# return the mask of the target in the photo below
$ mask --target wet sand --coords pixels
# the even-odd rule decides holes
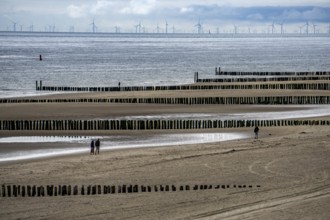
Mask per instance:
[[[0,180],[1,184],[42,185],[54,184],[91,185],[98,184],[117,185],[124,184],[157,185],[234,184],[260,185],[260,188],[242,189],[216,189],[192,191],[160,192],[87,196],[42,197],[28,198],[0,197],[0,215],[2,219],[127,219],[329,219],[330,185],[329,175],[330,171],[330,126],[298,126],[296,127],[281,127],[261,128],[258,141],[252,138],[241,140],[202,144],[182,145],[171,147],[144,148],[101,151],[100,155],[94,156],[85,154],[0,164]],[[111,117],[115,115],[134,115],[187,112],[255,112],[261,106],[225,106],[205,105],[201,106],[155,105],[136,105],[130,106],[121,104],[101,106],[97,104],[88,106],[41,104],[24,104],[25,112],[19,104],[0,105],[1,119],[82,118]],[[132,134],[144,136],[146,131],[62,132],[33,132],[0,132],[0,136],[35,135],[74,135],[78,134],[93,135]],[[15,144],[17,148],[33,147],[33,144]],[[181,132],[202,132],[194,130]],[[245,132],[250,132],[249,129],[241,129]],[[219,132],[222,130],[212,130],[212,132]],[[266,106],[264,110],[272,107]],[[175,133],[182,131],[169,131]]]

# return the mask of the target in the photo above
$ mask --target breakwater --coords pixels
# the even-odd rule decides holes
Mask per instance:
[[[209,83],[214,82],[223,83],[228,82],[233,83],[233,82],[237,83],[256,82],[281,82],[300,81],[321,81],[321,80],[325,81],[329,81],[330,77],[330,76],[304,76],[300,77],[292,76],[284,76],[282,77],[254,77],[234,78],[213,78],[203,79],[199,78],[196,82],[199,83],[203,82],[204,83]]]
[[[285,83],[249,84],[236,84],[226,85],[221,84],[219,85],[203,85],[199,84],[195,85],[183,85],[161,86],[141,86],[119,87],[78,87],[56,86],[42,86],[40,81],[40,87],[37,82],[36,91],[58,91],[81,92],[117,92],[140,91],[158,91],[177,90],[181,91],[192,90],[215,90],[244,89],[274,89],[297,90],[330,90],[330,83],[309,83],[293,82]],[[198,82],[212,81],[216,79],[198,79]]]
[[[251,89],[274,89],[297,90],[330,90],[330,83],[287,83],[283,84],[277,83],[273,84],[267,83],[269,84],[250,84],[228,85],[187,85],[165,86],[146,86],[120,87],[122,88],[116,87],[67,87],[59,86],[61,87],[55,86],[43,86],[42,88],[38,87],[37,90],[42,91],[59,91],[82,92],[116,92],[123,91],[121,92],[134,91],[155,91],[178,90],[184,90],[182,91],[189,90],[218,90]]]
[[[257,126],[263,127],[286,126],[330,126],[330,120],[305,120],[301,119],[269,120],[181,120],[177,119],[169,120],[163,120],[157,119],[159,120],[0,120],[0,130],[5,131],[90,131],[113,130],[172,130],[201,129],[235,128],[247,128]]]
[[[215,75],[221,75],[228,76],[226,75],[235,76],[278,76],[319,76],[330,75],[330,72],[328,71],[319,71],[307,72],[309,71],[303,72],[254,72],[248,72],[230,71],[221,71],[221,69],[220,67],[216,67],[215,70]]]
[[[17,103],[134,103],[157,104],[184,104],[188,105],[211,104],[222,104],[226,105],[237,104],[260,105],[258,104],[266,105],[280,105],[293,104],[297,105],[318,104],[330,104],[330,96],[257,96],[255,97],[175,97],[171,98],[167,97],[134,98],[92,98],[60,99],[27,98],[8,98],[0,99],[0,104]]]
[[[47,196],[51,197],[56,196],[82,196],[101,195],[120,194],[143,193],[177,192],[190,191],[218,190],[233,189],[242,190],[251,189],[255,188],[256,189],[261,187],[261,185],[243,184],[204,184],[182,185],[165,184],[155,185],[140,185],[134,184],[106,185],[75,185],[66,184],[62,185],[10,185],[2,184],[0,188],[0,197],[43,197]]]

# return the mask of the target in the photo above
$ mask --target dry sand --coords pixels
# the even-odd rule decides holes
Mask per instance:
[[[233,185],[235,184],[260,185],[261,188],[231,189],[214,189],[193,191],[161,192],[83,196],[43,197],[26,198],[18,197],[0,197],[0,219],[202,219],[330,219],[329,203],[330,199],[330,131],[329,126],[300,126],[296,127],[283,127],[261,128],[259,140],[249,139],[215,143],[187,145],[168,147],[113,150],[104,152],[97,156],[85,155],[77,155],[0,164],[0,184],[42,185],[55,184],[88,185],[102,184],[113,185],[129,184],[150,185],[172,185],[219,184]],[[33,105],[4,104],[0,105],[1,119],[30,118],[81,118],[108,117],[116,115],[157,114],[172,112],[190,112],[245,111],[254,111],[260,107],[253,106],[179,106],[137,105],[133,106],[123,105],[108,105],[109,111],[98,105],[84,106],[43,104]],[[0,132],[0,136],[13,136],[23,134],[19,132]],[[26,135],[39,135],[43,132],[27,132]],[[110,131],[100,135],[115,134]],[[143,131],[134,134],[145,135]],[[127,135],[131,132],[121,131]],[[249,132],[248,128],[242,130]],[[29,147],[25,145],[16,147]],[[20,110],[24,106],[25,111]],[[222,130],[212,130],[217,132]]]

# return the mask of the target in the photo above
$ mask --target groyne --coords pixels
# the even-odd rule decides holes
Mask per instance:
[[[210,82],[215,83],[215,82],[222,83],[228,82],[233,83],[233,82],[237,83],[256,82],[281,82],[300,81],[329,81],[330,77],[330,76],[297,76],[284,76],[282,77],[250,77],[238,78],[240,77],[234,78],[213,78],[197,79],[196,83],[212,83]]]
[[[330,126],[330,120],[285,119],[277,120],[183,120],[179,119],[167,120],[157,119],[159,120],[0,120],[0,131],[90,131],[113,130],[175,130],[198,129],[208,129],[231,128],[247,128],[257,126],[264,127],[287,126]]]
[[[142,185],[133,184],[105,185],[96,184],[88,185],[90,184],[84,185],[58,184],[48,185],[10,185],[2,184],[0,188],[0,199],[2,196],[2,199],[13,197],[41,197],[72,196],[85,196],[102,195],[121,194],[144,193],[180,192],[187,191],[222,190],[229,189],[244,190],[251,189],[255,188],[256,189],[261,187],[261,185],[245,184],[202,184],[194,184],[186,185],[188,184],[178,185],[169,184],[149,185],[148,184]]]
[[[297,90],[330,90],[330,83],[322,82],[313,82],[315,83],[308,82],[304,83],[292,81],[285,83],[268,83],[258,84],[254,83],[249,85],[247,81],[243,84],[232,84],[222,85],[224,84],[214,85],[197,84],[191,85],[183,85],[161,86],[138,86],[116,87],[81,87],[59,86],[42,86],[41,81],[39,86],[38,82],[35,90],[39,91],[70,92],[119,92],[142,91],[159,91],[176,90],[180,91],[193,90],[219,90],[258,89],[274,89]],[[205,82],[210,82],[216,79],[198,79],[198,83]],[[231,81],[231,79],[228,80]]]
[[[221,71],[221,67],[216,67],[215,70],[215,75],[230,76],[321,76],[330,75],[330,72],[328,71],[315,71],[297,72],[291,72],[287,71],[281,72],[259,72],[255,71],[251,72],[237,71]]]
[[[174,97],[170,98],[166,97],[133,98],[78,98],[74,99],[70,98],[66,99],[54,99],[32,98],[8,98],[0,99],[0,104],[17,103],[134,103],[157,104],[183,104],[188,105],[211,104],[218,104],[229,105],[233,104],[252,105],[260,105],[258,104],[266,105],[280,105],[293,104],[297,105],[318,104],[330,104],[330,96],[256,96],[254,97]]]

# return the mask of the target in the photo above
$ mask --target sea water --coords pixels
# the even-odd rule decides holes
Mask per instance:
[[[329,36],[317,37],[300,37],[296,36],[284,37],[257,36],[253,37],[228,37],[209,35],[173,34],[166,35],[148,34],[102,34],[80,33],[39,33],[1,32],[0,37],[0,98],[46,94],[47,92],[35,91],[35,80],[43,80],[43,85],[60,86],[117,86],[119,82],[124,86],[141,86],[191,84],[194,79],[194,72],[198,72],[201,78],[214,78],[214,67],[220,67],[224,71],[330,71],[330,40]],[[102,146],[106,149],[124,148],[201,143],[235,139],[246,138],[245,134],[219,134],[214,134],[159,136],[144,137],[140,141],[134,137],[113,137],[108,141],[104,141]],[[52,149],[29,150],[7,152],[0,155],[0,161],[7,161],[84,152],[88,153],[89,137],[78,148]],[[194,118],[224,119],[240,118],[244,119],[275,118],[279,119],[293,115],[291,111],[279,113],[275,111],[266,113],[220,114],[187,114],[144,116],[154,118]],[[62,140],[58,137],[49,138],[35,137],[21,137],[9,139],[1,139],[2,143],[29,142],[33,141],[44,142],[54,142],[63,141],[64,146],[73,140]],[[304,116],[321,116],[328,115],[329,107],[325,106],[321,108],[313,106],[304,111],[297,110],[294,115]],[[39,61],[39,55],[44,59]]]
[[[0,37],[0,98],[5,97],[36,95],[45,93],[35,91],[35,80],[43,80],[43,85],[62,86],[117,86],[119,82],[124,86],[163,85],[172,85],[193,83],[194,77],[194,72],[199,72],[200,78],[207,78],[214,77],[215,67],[220,67],[224,70],[231,71],[330,71],[330,38],[326,36],[322,37],[272,37],[266,36],[244,37],[224,37],[217,35],[178,34],[103,34],[81,33],[47,33],[1,32]],[[43,60],[39,62],[39,55],[43,56]]]

